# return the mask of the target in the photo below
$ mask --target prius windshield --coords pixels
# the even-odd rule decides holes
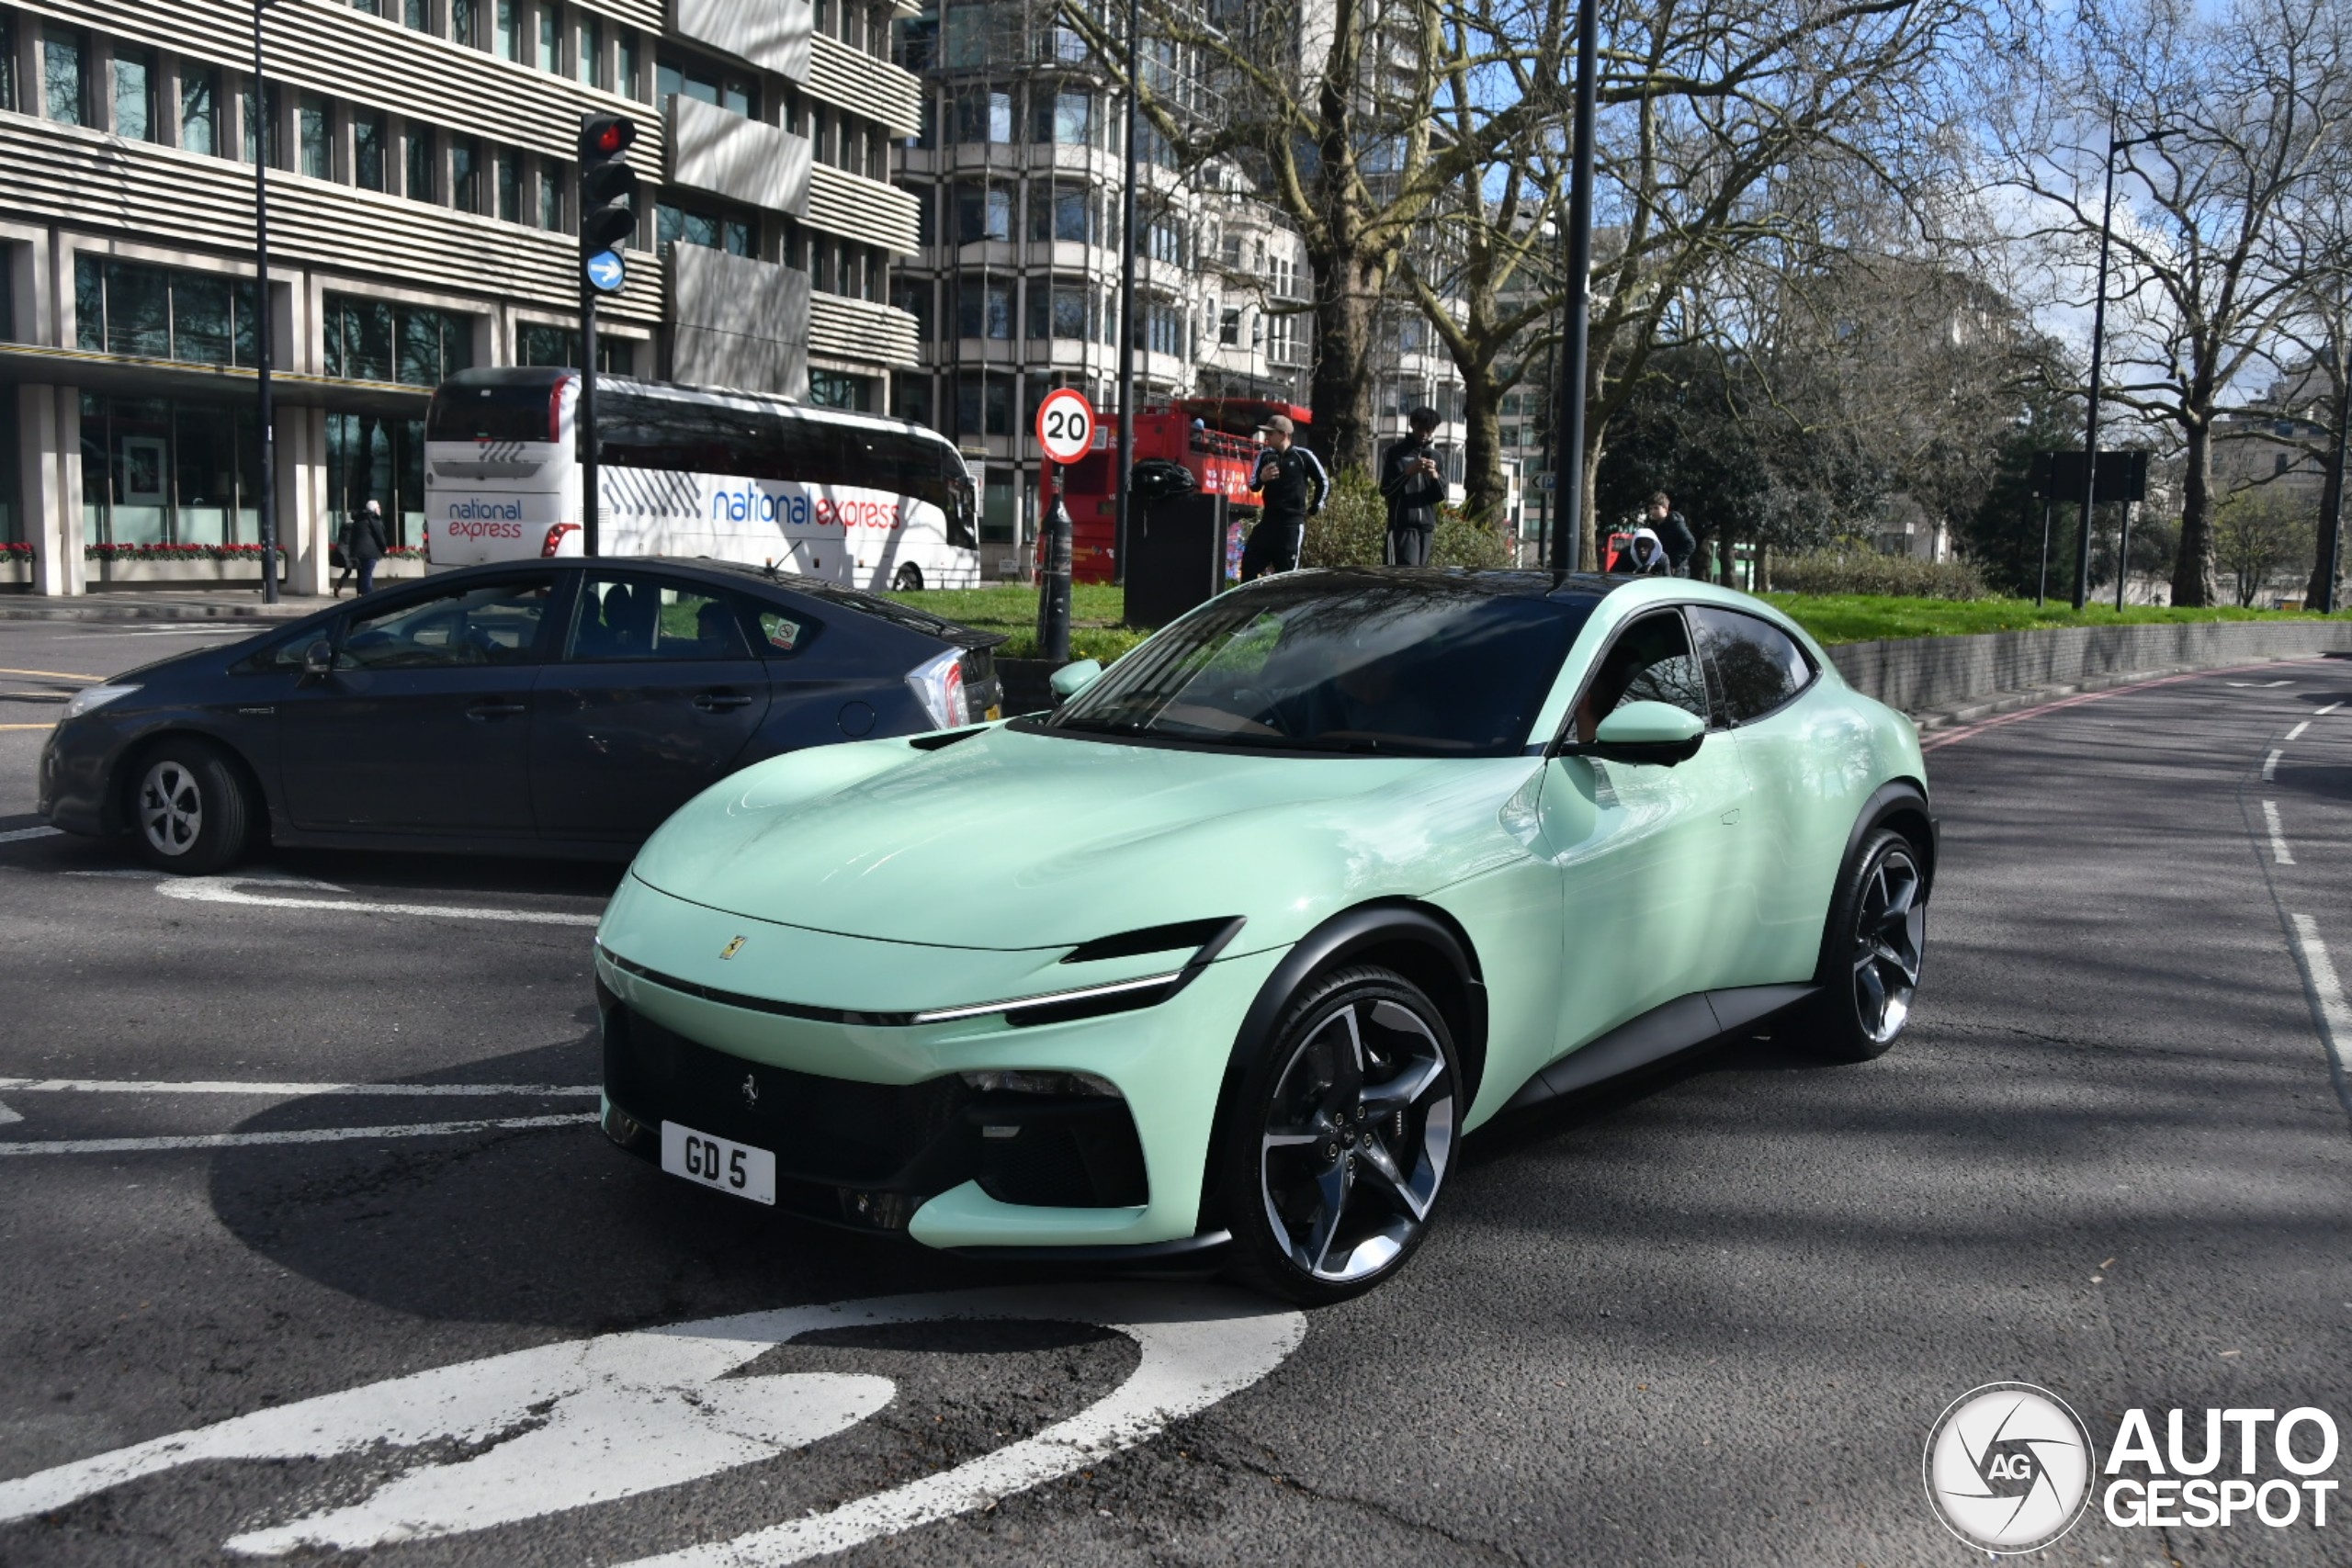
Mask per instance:
[[[1493,756],[1520,751],[1591,601],[1546,597],[1541,579],[1350,570],[1287,575],[1221,595],[1154,636],[1038,725],[1044,729],[1196,744],[1337,754]]]

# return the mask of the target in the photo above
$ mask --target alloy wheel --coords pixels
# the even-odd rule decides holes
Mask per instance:
[[[1425,1222],[1448,1167],[1454,1136],[1454,1090],[1446,1058],[1429,1025],[1408,1009],[1388,998],[1361,998],[1343,1003],[1306,1030],[1276,1082],[1260,1155],[1261,1198],[1274,1235],[1297,1267],[1318,1280],[1346,1284],[1381,1271],[1404,1252]]]
[[[167,757],[150,767],[142,779],[138,796],[138,814],[141,829],[148,843],[161,855],[175,857],[186,854],[200,836],[204,824],[201,789],[194,773],[182,761]]]
[[[1864,884],[1859,908],[1852,967],[1856,1016],[1873,1045],[1890,1043],[1905,1026],[1919,978],[1925,932],[1924,880],[1916,860],[1901,847],[1890,847],[1878,858]]]

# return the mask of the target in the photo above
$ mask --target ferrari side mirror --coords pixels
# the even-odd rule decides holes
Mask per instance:
[[[1597,728],[1593,743],[1562,745],[1559,754],[1589,756],[1632,764],[1673,766],[1696,754],[1703,740],[1706,724],[1700,717],[1672,705],[1653,701],[1641,701],[1624,705],[1606,716]]]

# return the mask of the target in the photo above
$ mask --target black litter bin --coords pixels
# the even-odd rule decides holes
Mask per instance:
[[[1216,593],[1224,584],[1226,527],[1233,509],[1222,495],[1195,493],[1136,508],[1128,543],[1125,601],[1125,624],[1139,627],[1159,628]]]

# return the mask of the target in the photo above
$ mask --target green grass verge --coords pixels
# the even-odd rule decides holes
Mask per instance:
[[[2300,612],[2132,606],[2120,614],[2111,607],[2090,606],[2078,613],[2062,601],[2037,606],[2030,601],[2000,599],[1962,601],[1861,595],[1808,595],[1774,593],[1764,596],[1825,644],[1930,637],[1970,635],[2053,626],[2260,621],[2308,621],[2317,618]]]
[[[2110,607],[2091,606],[2079,614],[2060,601],[2038,607],[2030,601],[1996,599],[1962,601],[1862,595],[1770,594],[1765,597],[1826,644],[1927,637],[1966,635],[2052,626],[2237,621],[2292,621],[2315,619],[2300,612],[2133,606],[2120,615]],[[1037,591],[1018,583],[966,590],[930,591],[890,595],[979,629],[1006,633],[1011,639],[997,650],[1004,658],[1036,658],[1035,627]],[[1125,590],[1114,586],[1080,584],[1073,589],[1072,656],[1111,661],[1141,641],[1146,633],[1121,626]]]

